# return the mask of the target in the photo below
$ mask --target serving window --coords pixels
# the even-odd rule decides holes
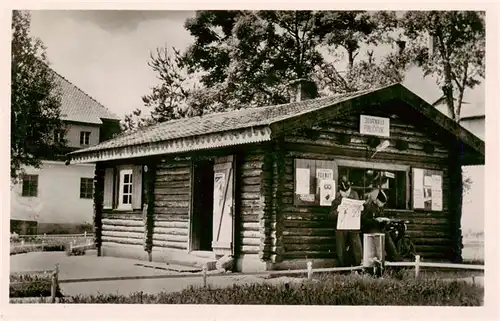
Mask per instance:
[[[294,205],[305,206],[331,206],[331,202],[338,191],[338,180],[344,175],[348,178],[352,189],[356,191],[361,199],[365,199],[373,188],[380,188],[384,190],[388,198],[385,209],[394,210],[410,210],[443,211],[443,171],[415,168],[406,165],[350,160],[331,160],[295,159],[294,168]]]
[[[360,199],[366,199],[367,195],[375,188],[381,188],[386,194],[388,199],[387,201],[386,208],[391,209],[408,209],[408,203],[409,203],[407,190],[408,186],[407,181],[408,171],[404,170],[394,170],[380,169],[369,167],[355,167],[339,166],[339,177],[345,175],[348,179],[351,185],[351,188],[358,193]]]
[[[386,208],[391,209],[405,210],[410,209],[410,167],[402,165],[388,164],[349,160],[331,160],[295,159],[294,178],[294,205],[299,205],[330,206],[332,200],[335,196],[338,190],[338,181],[341,176],[345,175],[351,183],[352,189],[356,191],[361,199],[365,199],[367,194],[375,187],[379,187],[383,189],[388,197]]]

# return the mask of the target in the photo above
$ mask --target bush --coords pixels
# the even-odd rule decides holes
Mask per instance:
[[[44,251],[48,252],[57,251],[65,251],[67,246],[64,244],[46,244],[48,245],[44,245],[43,250]]]
[[[60,242],[58,243],[36,244],[29,244],[23,245],[11,246],[10,251],[10,255],[20,254],[34,252],[43,252],[66,251],[66,248],[69,248],[69,245]]]
[[[168,304],[247,304],[286,305],[412,305],[435,306],[479,306],[483,304],[484,289],[464,282],[456,281],[447,282],[436,279],[425,279],[417,280],[404,276],[399,280],[389,277],[380,278],[376,279],[365,275],[329,275],[321,278],[320,282],[305,281],[299,284],[282,284],[278,285],[260,284],[235,285],[225,288],[203,288],[191,287],[181,292],[175,293],[161,293],[153,295],[140,292],[131,294],[127,296],[117,295],[104,295],[78,296],[61,298],[61,303],[114,303],[127,304],[142,303],[149,304],[153,303]]]
[[[69,245],[66,249],[66,254],[69,256],[80,256],[85,255],[86,251],[85,252],[85,248],[71,248]]]
[[[13,298],[36,297],[42,297],[51,295],[51,287],[52,283],[51,276],[51,272],[44,274],[28,274],[10,275],[9,297]],[[56,291],[56,297],[61,297],[63,296],[60,289],[58,284]]]
[[[10,234],[10,241],[13,242],[18,242],[20,240],[19,235],[15,232],[14,232]]]

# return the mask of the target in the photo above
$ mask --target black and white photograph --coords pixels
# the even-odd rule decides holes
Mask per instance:
[[[498,148],[497,137],[486,138],[487,100],[487,49],[491,50],[488,23],[496,13],[483,7],[414,10],[384,9],[245,9],[149,9],[145,4],[143,9],[103,9],[11,8],[9,15],[10,76],[7,92],[10,100],[10,146],[9,211],[2,215],[10,230],[10,254],[3,271],[9,287],[9,306],[37,305],[122,304],[272,306],[394,306],[485,307],[485,280],[492,269],[485,269],[486,181],[494,180],[495,166],[491,161],[486,175],[486,141]],[[489,95],[497,95],[498,89],[489,86]]]

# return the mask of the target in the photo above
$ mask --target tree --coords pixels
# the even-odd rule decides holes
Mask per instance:
[[[485,13],[480,11],[410,11],[403,16],[400,22],[404,29],[405,34],[412,42],[414,54],[412,59],[424,70],[424,76],[434,75],[443,93],[443,99],[446,103],[450,115],[455,121],[459,121],[465,91],[478,85],[485,76]]]
[[[189,116],[199,116],[203,112],[193,103],[188,105],[188,99],[191,95],[195,96],[197,87],[192,75],[188,75],[183,58],[180,51],[173,46],[171,52],[166,45],[163,47],[157,48],[156,53],[151,53],[148,65],[156,74],[160,84],[153,86],[150,93],[143,96],[142,99],[145,106],[150,111],[146,115],[142,113],[142,109],[138,108],[130,114],[126,115],[122,124],[122,130],[128,131],[149,126],[157,123]]]
[[[45,52],[45,48],[40,40],[29,36],[30,20],[29,12],[14,11],[12,23],[11,62],[11,167],[10,172],[12,181],[15,183],[26,166],[40,167],[42,159],[51,155],[58,148],[63,147],[66,143],[64,139],[60,140],[54,138],[56,133],[65,133],[65,127],[60,118],[60,108],[61,104],[59,90],[56,84],[53,71],[49,67]]]
[[[219,83],[226,94],[225,101],[234,101],[244,107],[250,105],[268,105],[288,102],[292,93],[289,89],[288,82],[300,78],[309,78],[317,84],[320,94],[328,94],[354,91],[402,80],[408,59],[400,59],[399,55],[392,54],[375,60],[373,49],[363,58],[356,62],[361,47],[368,44],[377,45],[390,42],[384,35],[397,26],[395,16],[385,13],[369,13],[361,11],[258,11],[254,12],[234,11],[230,12],[212,11],[197,12],[196,17],[187,21],[185,25],[196,40],[185,55],[190,70],[200,70],[206,72],[201,82],[209,88]],[[328,58],[339,56],[341,50],[347,51],[348,63],[343,74],[338,67],[339,59],[332,61]]]
[[[163,49],[152,56],[149,64],[158,75],[160,85],[153,88],[152,93],[143,98],[147,107],[153,107],[152,112],[163,117],[141,117],[141,110],[137,110],[125,119],[125,126],[132,127],[181,117],[202,115],[206,113],[257,106],[281,104],[289,102],[294,93],[289,83],[300,78],[312,79],[316,85],[310,88],[311,92],[321,95],[349,92],[403,80],[406,61],[399,52],[377,57],[373,50],[364,55],[360,54],[361,47],[371,43],[375,47],[383,43],[390,43],[385,33],[395,28],[394,17],[387,13],[300,11],[198,11],[195,17],[185,22],[185,27],[195,39],[192,44],[182,55],[177,49],[170,53]],[[339,61],[331,61],[332,56],[339,56],[344,49],[349,55],[347,73],[338,72]],[[187,84],[197,80],[200,86],[188,88]]]
[[[322,13],[317,31],[323,44],[328,46],[330,57],[334,57],[334,61],[326,61],[316,69],[316,80],[320,85],[323,94],[343,93],[363,90],[403,81],[407,69],[410,64],[409,51],[404,49],[406,43],[402,41],[397,29],[398,21],[394,12],[381,11],[377,12],[355,11],[330,11]],[[347,64],[343,70],[339,72],[339,61],[343,60],[343,53],[347,53]],[[389,51],[382,55],[375,55],[375,50],[382,48]],[[393,50],[395,44],[397,50]],[[364,53],[360,52],[364,47]]]
[[[208,89],[218,85],[223,90],[222,101],[218,101],[228,108],[235,105],[240,107],[287,103],[290,98],[287,82],[300,78],[310,77],[316,65],[322,62],[323,58],[318,49],[318,38],[314,31],[316,20],[316,13],[308,11],[202,11],[197,13],[196,17],[187,21],[185,25],[195,40],[184,56],[190,72],[197,71],[204,72],[200,82]]]

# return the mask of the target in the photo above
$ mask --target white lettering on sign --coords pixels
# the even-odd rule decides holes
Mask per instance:
[[[318,181],[323,180],[329,180],[333,179],[333,169],[329,169],[319,168],[317,169],[316,170],[316,177]]]
[[[390,135],[390,118],[375,117],[377,116],[360,115],[360,133],[362,134],[378,136],[389,137]]]

